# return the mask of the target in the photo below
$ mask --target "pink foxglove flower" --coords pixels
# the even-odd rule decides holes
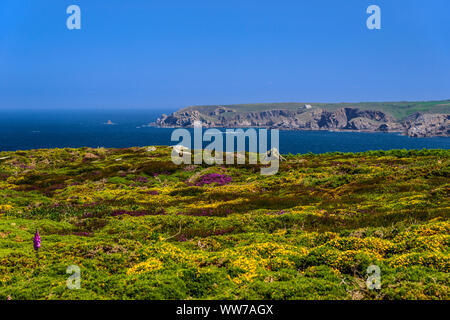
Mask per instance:
[[[33,240],[34,245],[34,249],[37,251],[38,251],[41,245],[41,239],[38,231],[37,229]]]
[[[39,249],[41,246],[41,239],[38,231],[37,229],[33,240],[34,248],[36,252],[37,262],[38,262],[38,266],[40,265],[39,258]]]

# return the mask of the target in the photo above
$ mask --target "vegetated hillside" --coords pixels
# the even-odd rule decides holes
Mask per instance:
[[[356,154],[286,155],[277,175],[261,176],[256,165],[225,165],[221,166],[175,165],[171,162],[169,147],[115,149],[62,149],[0,152],[0,299],[347,299],[450,299],[449,221],[450,205],[449,196],[450,150],[440,150],[368,152]],[[81,290],[69,290],[66,286],[68,265],[78,265],[81,270]],[[366,284],[368,266],[374,264],[381,268],[381,290],[369,290]],[[32,240],[37,227],[41,236],[40,261],[38,266]]]
[[[163,127],[192,127],[195,121],[200,121],[205,127],[261,127],[290,130],[342,130],[394,132],[401,132],[413,137],[450,136],[450,100],[445,101],[382,103],[376,103],[304,104],[294,103],[234,105],[226,106],[197,106],[185,108],[168,115],[164,114],[156,120],[155,125]]]

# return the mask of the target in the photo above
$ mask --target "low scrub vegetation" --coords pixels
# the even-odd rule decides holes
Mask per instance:
[[[450,231],[449,171],[450,150],[380,151],[351,154],[345,153],[286,155],[277,175],[263,176],[252,166],[225,165],[213,167],[198,165],[173,165],[168,147],[151,148],[101,149],[61,149],[0,152],[0,286],[0,299],[450,299],[449,253]],[[81,273],[81,289],[68,290],[66,268],[71,265],[79,266]],[[381,272],[381,288],[371,290],[366,285],[368,265],[377,265]],[[40,234],[39,265],[33,246],[33,238],[37,228]]]

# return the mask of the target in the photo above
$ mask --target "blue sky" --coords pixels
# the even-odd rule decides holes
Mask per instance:
[[[450,2],[446,0],[422,0],[368,1],[356,0],[334,1],[329,0],[263,1],[229,0],[225,1],[71,0],[1,0],[0,5],[0,108],[115,108],[175,109],[189,105],[264,102],[339,102],[448,99],[450,94]],[[82,30],[66,29],[66,8],[72,4],[80,5],[82,13]],[[381,7],[381,30],[367,30],[366,25],[366,8],[373,3]]]

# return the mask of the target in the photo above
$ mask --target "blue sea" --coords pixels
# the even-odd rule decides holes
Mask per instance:
[[[174,145],[171,139],[172,129],[147,126],[162,113],[170,113],[165,111],[122,110],[118,111],[104,110],[64,110],[58,111],[2,110],[0,114],[0,151],[11,151],[43,148],[84,147],[119,147],[162,145]],[[280,152],[284,154],[289,153],[322,153],[335,151],[346,152],[357,152],[371,150],[409,149],[450,149],[450,138],[437,137],[431,138],[412,138],[395,133],[367,133],[345,132],[309,131],[280,131]],[[109,119],[114,125],[107,124]]]

